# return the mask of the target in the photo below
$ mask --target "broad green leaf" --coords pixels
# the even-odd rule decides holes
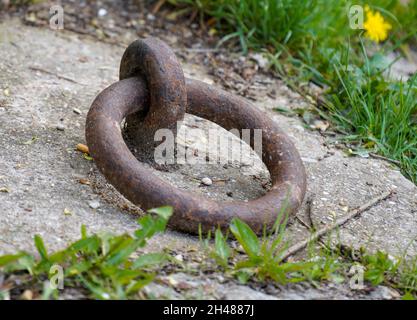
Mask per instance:
[[[77,275],[89,270],[92,266],[91,262],[87,261],[84,260],[69,267],[65,269],[65,275],[68,276],[72,276]]]
[[[146,274],[142,279],[135,281],[132,282],[127,286],[126,291],[127,294],[133,294],[135,293],[151,282],[153,281],[155,276],[151,274]]]
[[[253,270],[249,269],[244,269],[237,271],[235,274],[236,277],[240,284],[246,284],[251,277],[253,276],[254,272]]]
[[[0,267],[6,266],[8,264],[12,262],[14,262],[18,260],[24,255],[26,255],[23,253],[19,253],[21,254],[9,255],[0,256]]]
[[[63,261],[69,257],[67,256],[75,255],[75,254],[72,250],[68,249],[64,249],[66,250],[59,251],[54,253],[49,256],[49,261],[52,263],[58,263],[65,262]]]
[[[33,270],[36,264],[35,259],[32,255],[26,254],[25,254],[18,260],[18,264],[20,269],[23,270],[25,269],[26,270],[32,275],[33,275]]]
[[[164,206],[162,207],[156,208],[148,210],[149,213],[153,213],[166,220],[167,220],[172,216],[173,212],[173,208],[170,206]]]
[[[241,245],[250,258],[255,258],[259,256],[260,246],[259,241],[256,235],[252,230],[247,224],[240,220],[235,218],[232,222],[230,226],[230,230]]]
[[[82,239],[75,242],[71,245],[69,249],[71,250],[78,251],[92,252],[96,252],[100,246],[100,241],[97,236],[93,236],[84,238],[84,236]]]
[[[167,261],[168,257],[166,254],[162,253],[147,253],[149,254],[144,254],[142,255],[134,261],[132,268],[136,268],[134,269],[148,267],[158,265],[160,265]]]
[[[246,270],[256,269],[259,265],[261,261],[258,256],[258,258],[256,259],[247,259],[240,261],[238,261],[235,265],[235,270],[248,269]]]
[[[148,210],[148,213],[153,213],[157,215],[157,217],[149,215],[140,218],[138,222],[142,228],[135,232],[135,236],[140,240],[143,241],[142,246],[146,245],[146,240],[153,236],[156,233],[164,231],[169,218],[173,213],[172,207],[167,206],[158,208]]]
[[[129,256],[136,250],[137,250],[140,245],[140,241],[134,241],[136,240],[131,238],[127,238],[107,257],[106,261],[106,265],[109,266],[115,266],[120,264],[126,261]]]
[[[215,233],[215,250],[216,256],[220,259],[223,266],[226,266],[231,253],[230,247],[228,245],[224,236],[220,229],[217,229]]]
[[[35,245],[43,261],[44,260],[48,261],[48,254],[46,248],[42,239],[39,235],[35,235],[34,239]]]
[[[139,219],[138,221],[139,225],[140,223],[141,229],[138,229],[135,233],[135,235],[139,240],[144,241],[147,239],[151,237],[158,231],[157,228],[154,217],[149,216],[144,216]],[[146,243],[145,241],[143,245]]]

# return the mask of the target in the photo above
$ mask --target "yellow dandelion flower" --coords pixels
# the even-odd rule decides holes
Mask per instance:
[[[367,6],[365,7],[366,17],[366,21],[364,22],[365,36],[374,41],[378,43],[385,40],[388,36],[388,31],[393,27],[389,23],[385,21],[381,14],[378,12],[372,12],[370,8]]]

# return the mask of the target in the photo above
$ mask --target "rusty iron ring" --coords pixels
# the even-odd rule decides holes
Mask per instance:
[[[129,77],[113,84],[101,92],[94,101],[88,114],[86,126],[86,137],[90,152],[99,169],[111,184],[129,200],[144,209],[148,209],[164,205],[171,205],[175,210],[168,224],[175,229],[197,234],[200,224],[204,232],[219,227],[226,230],[232,218],[236,217],[246,222],[257,233],[261,233],[265,226],[270,229],[274,224],[281,209],[285,209],[287,214],[294,214],[302,203],[306,190],[306,176],[305,169],[296,148],[285,133],[280,129],[276,123],[246,100],[196,80],[185,79],[186,97],[186,112],[204,118],[216,123],[226,129],[262,129],[262,159],[271,174],[272,186],[266,195],[248,202],[238,201],[223,202],[215,201],[178,189],[157,177],[131,153],[122,136],[121,122],[127,117],[136,114],[146,114],[152,95],[148,88],[148,80],[141,74],[134,73],[135,77]]]

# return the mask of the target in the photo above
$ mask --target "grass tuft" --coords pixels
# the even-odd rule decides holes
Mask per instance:
[[[281,224],[280,228],[258,239],[248,225],[238,219],[234,219],[230,226],[231,233],[242,248],[244,253],[238,248],[230,246],[226,237],[222,235],[221,230],[216,231],[215,247],[209,247],[207,241],[203,244],[215,262],[222,261],[223,272],[231,275],[241,283],[251,281],[262,283],[274,282],[283,285],[291,283],[306,282],[310,283],[317,287],[325,283],[350,283],[352,276],[352,267],[359,267],[364,271],[362,279],[365,285],[372,286],[385,285],[399,290],[403,295],[403,299],[417,299],[417,258],[406,260],[405,255],[400,258],[395,258],[384,252],[380,251],[369,253],[365,249],[355,250],[339,245],[331,245],[329,236],[327,243],[322,241],[310,243],[308,249],[306,258],[295,261],[286,261],[282,258],[283,254],[288,247],[288,243],[284,241],[285,237],[286,223]],[[227,255],[222,254],[227,251]]]

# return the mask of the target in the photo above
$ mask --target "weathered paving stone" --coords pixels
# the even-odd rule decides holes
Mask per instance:
[[[84,118],[94,97],[104,88],[117,80],[119,63],[124,48],[103,43],[69,32],[27,27],[14,20],[7,20],[0,24],[0,126],[0,187],[8,192],[0,192],[0,254],[24,250],[34,252],[33,235],[40,234],[50,250],[57,250],[79,237],[81,225],[85,224],[90,232],[105,230],[116,233],[135,231],[137,216],[143,212],[129,203],[107,184],[92,162],[74,148],[79,143],[84,143]],[[417,187],[403,176],[392,164],[381,160],[346,157],[343,152],[326,144],[326,140],[319,134],[304,128],[299,119],[286,117],[271,110],[279,104],[291,109],[304,103],[298,96],[277,81],[277,100],[261,95],[254,104],[269,113],[294,141],[304,161],[308,174],[308,197],[313,196],[312,218],[317,227],[322,226],[345,214],[347,209],[358,207],[387,190],[395,190],[393,197],[376,205],[340,229],[340,239],[345,245],[364,246],[371,250],[381,249],[396,255],[401,254],[408,246],[410,254],[417,254]],[[246,156],[241,162],[228,165],[185,166],[155,173],[177,186],[212,198],[224,200],[246,200],[259,197],[266,192],[268,175],[263,164],[255,156]],[[149,241],[150,251],[169,247],[179,253],[197,245],[199,238],[169,230]],[[283,289],[276,298],[332,298],[337,291],[339,296],[349,298],[356,295],[343,286],[329,289]],[[203,68],[183,62],[183,67],[188,76],[209,82],[214,81]],[[295,221],[287,233],[292,241],[306,237],[309,231]],[[185,121],[185,130],[197,127],[207,129],[214,126],[204,120],[188,116]],[[252,289],[233,284],[233,298],[246,298],[252,294]],[[203,137],[190,135],[189,139],[181,143],[204,149],[206,141]],[[215,297],[219,298],[227,287],[214,281]],[[210,177],[212,184],[209,188],[201,187],[202,177]],[[55,130],[61,119],[65,119],[65,131]],[[100,202],[100,210],[92,210],[89,204],[93,201]],[[298,212],[301,217],[305,216],[306,205]],[[88,179],[91,184],[80,183],[80,179]],[[73,214],[65,216],[65,208]],[[80,57],[84,57],[82,63],[77,62]],[[8,95],[2,95],[6,88]]]

